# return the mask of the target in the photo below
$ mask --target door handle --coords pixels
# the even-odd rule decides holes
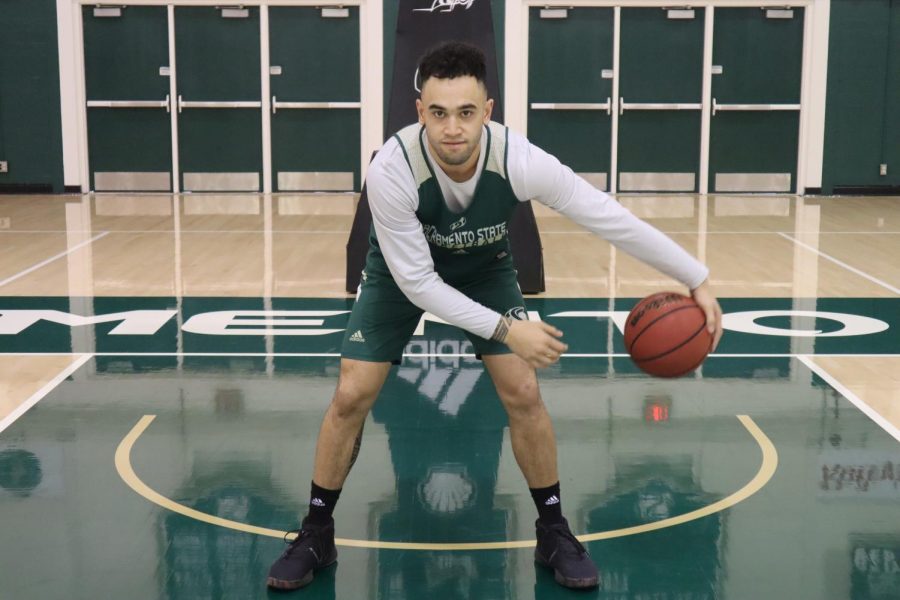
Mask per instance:
[[[607,111],[607,114],[610,114],[610,99],[608,98],[606,103],[531,103],[529,108],[536,110],[603,110]]]
[[[178,100],[178,109],[180,114],[184,108],[230,109],[247,108],[261,108],[262,104],[261,101],[185,101],[180,94]]]
[[[165,100],[140,101],[136,100],[87,100],[87,107],[116,108],[167,108],[168,112],[169,100],[168,94]]]
[[[358,109],[362,107],[360,102],[329,101],[319,102],[278,102],[274,95],[272,98],[272,111],[274,115],[278,109]]]
[[[620,98],[620,116],[626,110],[702,110],[703,103],[625,103],[624,98]]]
[[[714,97],[712,103],[712,113],[713,117],[719,111],[800,111],[801,104],[719,104]]]

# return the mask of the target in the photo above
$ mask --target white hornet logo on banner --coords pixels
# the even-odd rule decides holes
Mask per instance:
[[[423,8],[413,9],[414,12],[419,11],[435,12],[441,9],[440,12],[450,12],[457,6],[463,6],[466,10],[471,7],[475,0],[434,0],[430,8]]]

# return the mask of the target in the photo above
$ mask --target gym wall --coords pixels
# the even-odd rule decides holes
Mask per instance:
[[[63,193],[62,143],[56,5],[55,0],[7,0],[0,5],[0,161],[7,161],[9,172],[0,172],[0,193]]]
[[[900,194],[900,0],[832,0],[826,114],[826,131],[822,190],[824,194],[890,191]]]
[[[823,158],[805,175],[797,173],[798,136],[813,140],[790,109],[766,115],[722,111],[711,117],[708,192],[718,191],[716,173],[769,172],[789,175],[793,187],[801,176],[801,192],[896,192],[900,186],[900,0],[813,0],[818,15],[828,15],[827,82],[809,90],[812,96],[825,99]],[[61,192],[96,188],[95,168],[83,183],[77,159],[64,158],[63,113],[79,110],[61,92],[59,59],[71,60],[70,47],[60,52],[58,40],[71,38],[72,22],[58,23],[59,7],[70,0],[6,0],[0,18],[0,161],[6,161],[10,171],[0,174],[0,192]],[[584,146],[611,134],[596,112],[529,110],[528,105],[587,101],[577,95],[589,91],[612,98],[604,78],[588,85],[575,79],[561,84],[550,80],[567,70],[552,68],[554,51],[577,57],[602,59],[608,48],[602,46],[609,32],[592,35],[592,27],[608,28],[609,7],[572,9],[567,25],[576,30],[563,48],[552,28],[563,29],[563,21],[551,22],[528,14],[530,61],[522,65],[506,46],[510,11],[529,11],[522,0],[492,1],[492,9],[497,40],[501,82],[527,69],[529,83],[523,97],[504,98],[510,124],[528,128],[529,136],[571,162],[583,173],[594,174],[596,185],[612,190],[610,145]],[[761,102],[789,104],[797,100],[797,35],[808,35],[802,9],[796,8],[793,24],[779,23],[795,37],[785,40],[740,23],[716,19],[715,46],[739,58],[743,42],[755,44],[755,51],[782,40],[781,54],[794,57],[780,63],[795,80],[771,81],[762,70],[743,80],[727,80],[733,69],[713,78],[713,95],[720,104]],[[647,163],[642,165],[642,148],[665,146],[675,139],[687,146],[679,154],[697,155],[697,111],[687,110],[663,119],[663,113],[626,109],[621,116],[617,184],[625,173],[699,173],[693,157],[689,164],[668,164],[676,159],[647,152]],[[280,136],[273,135],[274,158],[296,154],[309,164],[283,165],[285,173],[337,170],[328,160],[351,164],[338,170],[352,174],[352,187],[358,191],[370,149],[381,141],[356,132],[359,115],[337,126],[356,148],[343,157],[339,147],[326,159],[289,141],[312,130],[312,139],[326,137],[314,128],[338,113],[286,112],[291,122]],[[669,24],[646,19],[647,1],[622,2],[623,48],[620,95],[626,103],[693,102],[698,98],[668,99],[626,74],[653,67],[651,45],[641,43],[641,36]],[[383,38],[383,88],[369,91],[361,78],[358,99],[377,93],[379,113],[386,116],[397,8],[393,1],[368,1],[370,7],[381,6],[377,29]],[[112,132],[87,144],[92,160],[114,162],[120,158],[108,150],[120,117],[96,112],[87,122],[91,130]],[[696,65],[678,66],[676,83],[657,86],[663,93],[687,82],[696,89]],[[223,143],[206,135],[202,117],[188,136],[190,144],[199,148]],[[755,79],[772,84],[772,98],[740,97]],[[700,177],[691,180],[670,177],[671,191],[701,190]],[[678,40],[697,54],[697,20]],[[721,191],[739,191],[740,185],[721,177]],[[641,176],[629,175],[631,189],[641,190]],[[108,171],[128,171],[128,165],[112,164]],[[257,136],[259,124],[248,125],[250,137]],[[733,16],[750,9],[729,8]],[[273,178],[273,191],[279,191],[277,173]],[[571,69],[586,68],[583,63],[571,63]],[[139,168],[158,171],[158,165]],[[360,14],[360,30],[367,25]],[[197,172],[210,167],[200,163]]]

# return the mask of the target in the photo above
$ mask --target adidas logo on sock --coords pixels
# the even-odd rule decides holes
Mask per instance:
[[[553,495],[545,501],[545,505],[548,506],[552,505],[559,504],[560,500],[559,499],[556,495]]]
[[[315,498],[311,499],[310,504],[311,504],[318,507],[324,507],[326,506],[324,502],[320,499],[318,498]]]
[[[359,342],[364,343],[365,339],[360,330],[358,330],[350,336],[349,341],[354,342]]]

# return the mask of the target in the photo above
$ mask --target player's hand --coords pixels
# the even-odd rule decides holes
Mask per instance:
[[[715,350],[723,334],[722,321],[722,310],[716,298],[709,289],[708,279],[699,286],[691,291],[691,295],[700,308],[704,311],[707,321],[707,328],[709,332],[713,337],[713,342],[711,352]]]
[[[561,354],[567,350],[569,346],[559,341],[563,334],[560,330],[541,321],[530,321],[512,320],[505,342],[513,352],[532,366],[536,368],[545,368],[557,362]]]

